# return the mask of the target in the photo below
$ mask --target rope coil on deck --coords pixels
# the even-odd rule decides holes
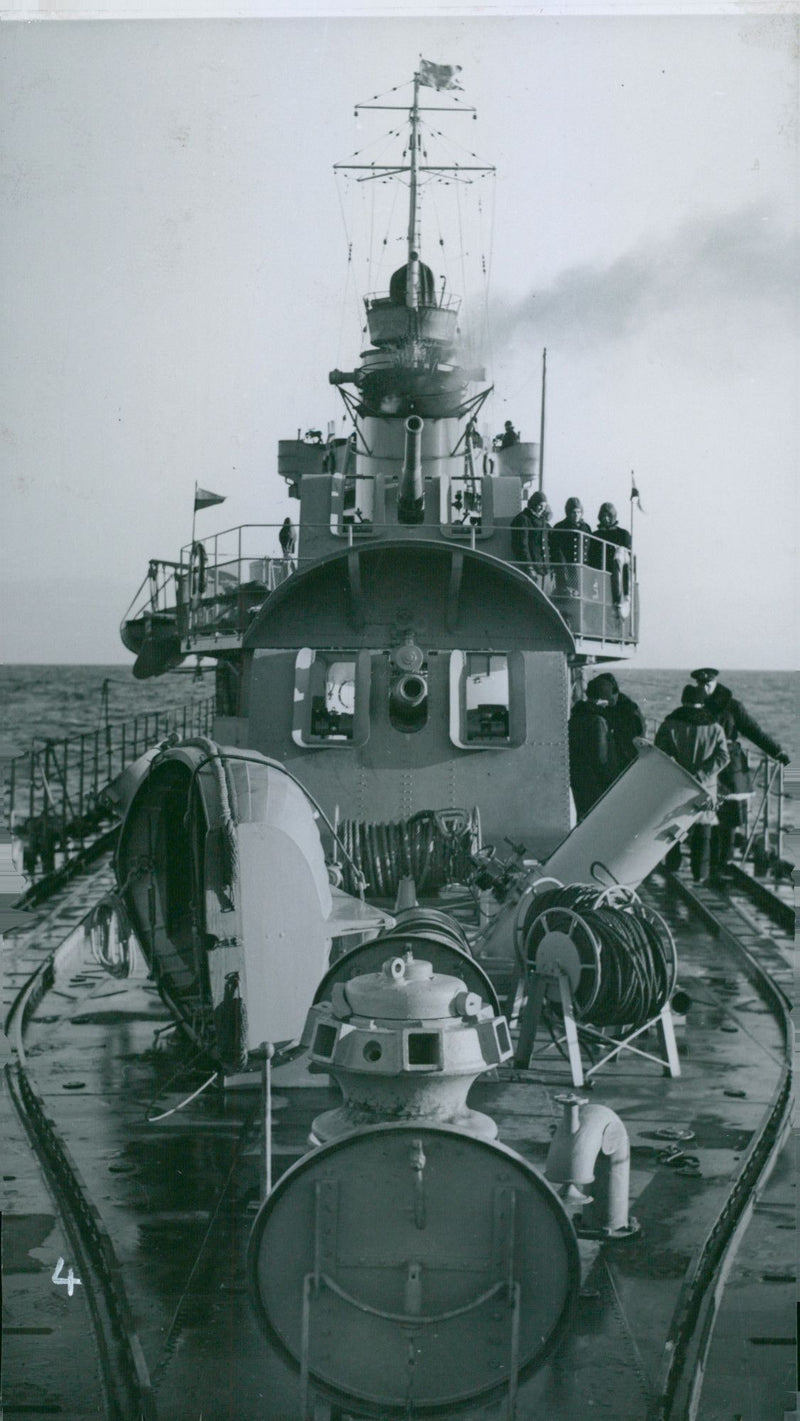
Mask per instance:
[[[673,993],[677,975],[677,959],[674,941],[665,920],[642,904],[632,890],[616,887],[601,890],[585,885],[569,885],[537,894],[529,906],[518,940],[521,950],[521,967],[541,965],[545,942],[554,953],[570,963],[573,1000],[577,1019],[598,1027],[624,1024],[637,1029],[656,1017]]]
[[[116,892],[105,895],[96,903],[89,916],[87,924],[93,959],[113,977],[124,978],[130,976],[133,969],[132,926],[124,901]]]
[[[463,881],[467,876],[477,835],[477,823],[474,812],[470,814],[463,810],[426,810],[403,820],[386,823],[368,823],[356,820],[343,820],[338,827],[338,836],[348,860],[344,867],[343,888],[350,893],[358,892],[358,880],[352,868],[354,863],[376,896],[391,898],[396,897],[401,878],[412,877],[418,892],[432,891],[454,881]]]

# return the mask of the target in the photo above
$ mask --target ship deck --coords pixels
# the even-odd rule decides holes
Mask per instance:
[[[262,1148],[260,1092],[209,1088],[184,1109],[152,1124],[146,1119],[176,1107],[208,1077],[210,1069],[180,1033],[170,1031],[167,1012],[143,970],[130,981],[114,980],[88,959],[80,921],[111,880],[105,861],[61,893],[30,929],[7,939],[5,1009],[32,972],[71,933],[75,949],[29,1019],[25,1039],[27,1065],[48,1116],[65,1142],[112,1246],[151,1387],[152,1415],[177,1421],[262,1417],[277,1421],[299,1416],[298,1379],[265,1345],[247,1295],[244,1254],[259,1197]],[[677,1036],[682,1076],[671,1080],[658,1065],[627,1054],[598,1072],[590,1096],[621,1115],[631,1139],[631,1211],[642,1227],[638,1236],[618,1243],[581,1241],[582,1283],[574,1326],[563,1347],[520,1391],[517,1416],[566,1421],[589,1415],[636,1421],[655,1415],[664,1374],[664,1351],[692,1262],[730,1193],[732,1182],[773,1098],[786,1056],[781,1024],[754,987],[739,945],[759,957],[775,981],[788,984],[792,972],[788,941],[753,910],[703,889],[705,922],[681,887],[655,874],[646,887],[646,901],[666,917],[677,939],[681,984],[693,1000]],[[5,1412],[10,1417],[104,1415],[98,1360],[88,1341],[87,1296],[51,1284],[58,1256],[72,1263],[68,1230],[33,1161],[30,1141],[6,1095],[5,1238]],[[794,1269],[785,1262],[794,1217],[795,1177],[785,1150],[767,1190],[759,1197],[719,1310],[699,1413],[705,1420],[781,1415],[793,1388]],[[505,1069],[473,1086],[469,1104],[494,1116],[501,1140],[543,1170],[553,1126],[562,1112],[555,1096],[572,1088],[566,1062],[557,1055],[527,1071]],[[306,1152],[311,1120],[339,1102],[338,1089],[294,1064],[275,1071],[274,1160],[278,1174]],[[691,1130],[700,1174],[684,1173],[663,1160],[665,1126]],[[464,1413],[472,1421],[506,1415],[499,1403]]]

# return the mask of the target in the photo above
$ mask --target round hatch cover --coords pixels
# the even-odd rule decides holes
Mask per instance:
[[[248,1267],[253,1303],[268,1338],[326,1398],[372,1416],[447,1414],[507,1388],[515,1354],[520,1379],[540,1366],[566,1329],[579,1286],[580,1270],[576,1237],[564,1207],[551,1187],[527,1162],[506,1147],[444,1127],[405,1123],[358,1130],[309,1154],[284,1175],[259,1212],[250,1238]]]
[[[386,934],[355,947],[334,962],[321,979],[314,995],[313,1004],[330,1000],[333,988],[338,983],[345,984],[357,976],[381,972],[386,961],[411,951],[414,957],[430,963],[435,974],[455,977],[467,987],[468,991],[477,993],[484,1003],[491,1006],[494,1015],[501,1015],[501,1009],[495,988],[486,972],[470,954],[451,943],[431,940],[427,935],[412,932],[401,936],[395,928],[391,934]]]

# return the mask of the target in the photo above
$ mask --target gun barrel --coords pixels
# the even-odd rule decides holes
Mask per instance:
[[[399,523],[412,524],[423,522],[424,517],[424,488],[421,455],[421,443],[424,421],[420,416],[412,415],[405,420],[405,445],[403,467],[398,486],[397,511]]]

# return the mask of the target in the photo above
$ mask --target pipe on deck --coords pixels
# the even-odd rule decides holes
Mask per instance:
[[[591,1103],[573,1093],[556,1097],[564,1106],[564,1113],[551,1143],[546,1162],[545,1175],[550,1182],[564,1187],[594,1185],[590,1206],[584,1210],[581,1220],[583,1228],[596,1228],[609,1235],[629,1232],[629,1197],[630,1151],[628,1135],[622,1120],[607,1106]]]

